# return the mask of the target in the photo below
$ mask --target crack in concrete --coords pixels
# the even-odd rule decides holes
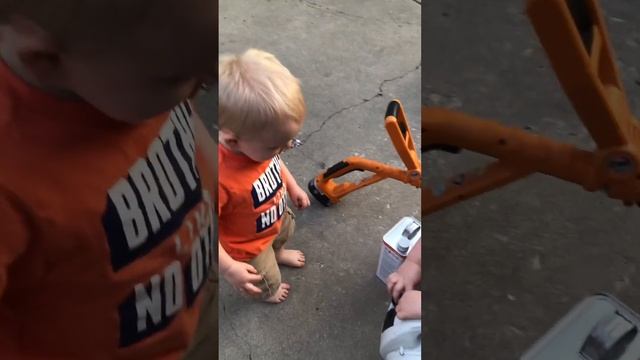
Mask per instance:
[[[347,106],[340,109],[334,112],[324,119],[318,129],[314,130],[308,134],[303,138],[303,141],[306,142],[314,135],[322,130],[327,123],[332,119],[338,115],[346,111],[363,105],[375,99],[375,98],[382,97],[384,93],[384,87],[387,83],[399,80],[420,69],[421,64],[419,64],[411,70],[400,75],[389,79],[385,79],[379,84],[378,88],[378,92],[374,95],[364,99],[358,103]]]
[[[302,155],[303,157],[316,165],[319,169],[323,169],[326,168],[326,163],[322,161],[320,161],[314,158],[313,156],[309,155],[308,155],[301,147],[296,150],[299,151]]]
[[[328,116],[321,124],[319,128],[311,132],[301,139],[306,143],[311,137],[322,130],[327,123],[329,121],[341,113],[360,106],[376,98],[384,96],[384,87],[387,83],[399,80],[420,69],[421,64],[418,64],[415,68],[398,76],[389,79],[385,79],[378,85],[378,92],[374,95],[359,102],[359,103],[347,106],[340,109]],[[296,149],[303,157],[316,165],[320,169],[325,169],[327,166],[325,162],[316,159],[304,151],[303,146]]]
[[[310,8],[328,13],[334,15],[343,17],[349,19],[357,19],[366,20],[374,22],[383,22],[387,20],[387,18],[382,19],[374,18],[368,18],[364,16],[358,15],[353,14],[330,7],[319,4],[310,0],[300,0],[303,4]],[[416,26],[420,26],[420,23],[416,23],[407,21],[399,21],[392,17],[391,17],[394,23],[399,26],[402,25]],[[414,0],[411,1],[421,4],[421,3]]]
[[[399,27],[402,27],[402,25],[416,26],[420,26],[420,24],[415,23],[407,21],[404,21],[398,20],[395,16],[394,17],[392,12],[390,12],[389,11],[388,16],[393,22],[395,24]]]
[[[326,12],[336,15],[341,16],[352,19],[364,19],[364,17],[358,15],[350,14],[340,10],[326,6],[324,6],[315,2],[308,0],[302,0],[303,4],[304,4],[309,7],[314,9]]]
[[[227,322],[229,325],[234,336],[239,339],[248,347],[249,353],[249,359],[251,360],[252,358],[252,346],[250,342],[246,339],[240,336],[233,323],[229,318],[226,312],[226,304],[222,301],[223,313],[227,318]]]
[[[413,2],[421,6],[421,0],[410,0]]]

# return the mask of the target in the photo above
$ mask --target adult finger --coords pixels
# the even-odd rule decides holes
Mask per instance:
[[[400,297],[404,291],[405,289],[404,285],[403,284],[399,284],[393,289],[392,294],[393,299],[397,302]]]
[[[390,277],[388,277],[386,284],[388,292],[391,293],[391,291],[398,279]]]

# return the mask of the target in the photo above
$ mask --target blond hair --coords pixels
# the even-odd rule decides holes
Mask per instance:
[[[238,136],[249,135],[254,135],[268,127],[279,126],[290,121],[300,124],[304,121],[306,109],[300,85],[300,81],[290,73],[288,69],[280,63],[274,55],[258,49],[250,49],[238,55],[225,54],[219,58],[219,97],[218,114],[219,128],[229,130]]]

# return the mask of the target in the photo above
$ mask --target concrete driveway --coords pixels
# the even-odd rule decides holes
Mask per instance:
[[[302,187],[321,171],[348,156],[356,154],[403,167],[383,127],[384,112],[389,101],[398,97],[404,104],[415,139],[419,142],[420,78],[420,2],[393,0],[359,1],[355,0],[299,1],[228,1],[220,1],[220,52],[240,52],[250,47],[257,47],[273,53],[301,80],[308,107],[308,114],[301,137],[305,140],[304,147],[285,153],[284,160]],[[404,216],[420,217],[419,189],[389,180],[351,194],[335,207],[325,208],[314,200],[310,208],[297,214],[297,230],[290,247],[304,250],[307,260],[305,269],[283,269],[283,279],[292,285],[292,292],[285,304],[269,305],[243,299],[222,280],[220,288],[220,359],[279,359],[377,359],[381,326],[388,302],[384,285],[375,276],[382,235]]]

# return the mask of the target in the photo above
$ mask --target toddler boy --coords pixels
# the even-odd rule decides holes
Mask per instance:
[[[302,267],[306,261],[301,251],[284,248],[285,243],[293,234],[295,223],[293,212],[287,206],[287,191],[294,205],[301,209],[308,207],[310,203],[308,195],[296,182],[280,157],[280,153],[291,147],[295,136],[302,129],[305,113],[305,105],[299,82],[272,54],[253,48],[239,55],[223,55],[219,62],[219,144],[218,148],[219,180],[219,253],[220,271],[233,287],[245,294],[256,296],[267,302],[279,303],[287,299],[290,288],[289,284],[282,282],[278,264],[294,267]]]

